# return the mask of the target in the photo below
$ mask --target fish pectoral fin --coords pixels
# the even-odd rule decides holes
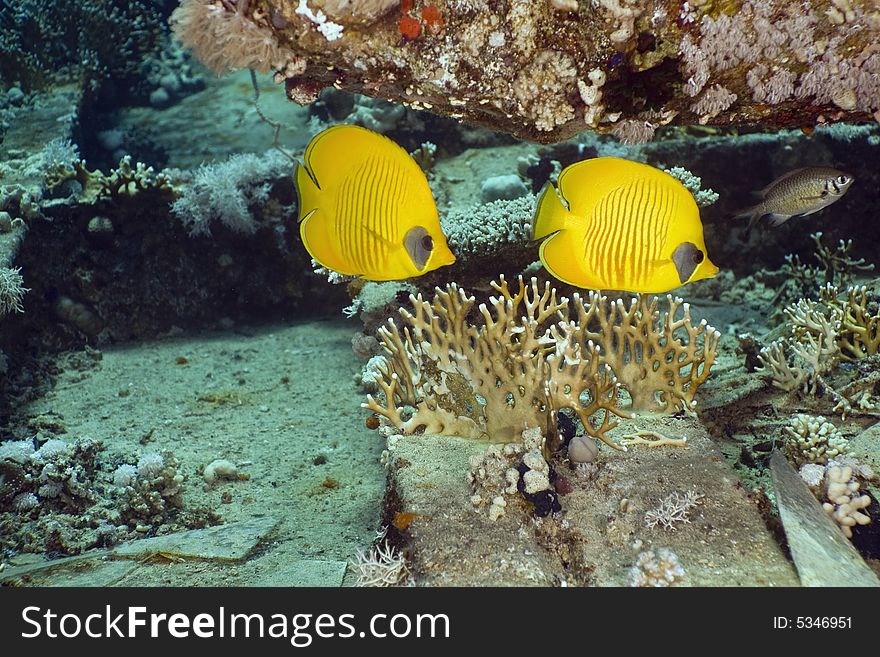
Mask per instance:
[[[366,225],[362,225],[361,229],[368,234],[380,242],[385,244],[390,247],[394,247],[398,246],[386,237],[372,228]]]
[[[777,227],[781,225],[787,221],[794,216],[798,215],[788,215],[772,213],[765,216],[769,217],[768,218],[768,222],[771,227]]]
[[[335,243],[328,231],[328,220],[319,207],[303,215],[300,224],[300,236],[307,251],[314,259],[324,267],[344,275],[355,276],[361,273],[352,270],[338,253],[335,247]]]
[[[533,244],[541,243],[546,241],[551,238],[561,233],[563,229],[561,229],[551,233],[544,237],[537,238],[531,237],[529,241]]]

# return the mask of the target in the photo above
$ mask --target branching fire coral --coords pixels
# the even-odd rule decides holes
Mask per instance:
[[[626,413],[618,407],[619,387],[625,386],[633,400],[633,408],[672,411],[693,408],[696,389],[708,378],[719,334],[704,323],[692,326],[687,303],[682,316],[676,319],[682,301],[669,297],[670,309],[660,318],[655,297],[639,296],[627,306],[622,300],[610,303],[599,293],[590,292],[586,302],[576,293],[571,303],[547,283],[541,288],[535,278],[513,293],[503,277],[491,285],[499,294],[475,309],[483,322],[478,326],[467,322],[477,300],[454,284],[438,290],[430,303],[420,295],[412,297],[413,311],[400,310],[406,324],[402,331],[392,319],[379,332],[387,358],[376,379],[384,401],[369,396],[365,407],[386,419],[405,434],[420,432],[462,436],[498,442],[519,442],[524,428],[536,427],[546,436],[555,436],[555,413],[565,407],[577,413],[589,435],[619,449],[608,433]],[[680,339],[679,330],[686,332],[688,341]]]
[[[590,434],[616,447],[606,433],[616,425],[613,415],[623,415],[616,406],[619,384],[608,368],[600,365],[597,346],[589,342],[584,350],[576,336],[579,327],[561,321],[568,302],[546,283],[542,291],[536,279],[526,286],[520,278],[519,290],[514,294],[503,277],[492,285],[499,294],[477,308],[484,321],[480,327],[467,323],[476,299],[454,284],[438,290],[432,303],[420,296],[411,297],[414,314],[402,309],[401,314],[407,324],[402,333],[393,320],[380,329],[380,339],[389,359],[376,380],[385,398],[384,406],[370,395],[365,407],[384,417],[404,433],[429,433],[462,436],[498,442],[520,442],[523,429],[537,426],[543,435],[553,435],[552,412],[566,406],[576,411]],[[595,428],[589,418],[602,411],[602,420]],[[407,420],[405,406],[413,409]]]
[[[609,366],[632,398],[632,410],[673,412],[694,410],[696,390],[707,380],[714,362],[720,333],[703,321],[696,325],[692,324],[689,304],[667,294],[668,310],[661,315],[654,295],[639,295],[626,305],[623,300],[610,301],[598,292],[588,291],[586,301],[575,293],[574,304],[582,338],[601,346],[601,359]],[[595,332],[587,329],[593,326],[599,327]]]

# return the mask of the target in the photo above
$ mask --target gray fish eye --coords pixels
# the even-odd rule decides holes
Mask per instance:
[[[421,245],[424,250],[429,252],[433,250],[433,238],[429,235],[425,235],[421,241]]]
[[[692,257],[692,261],[696,264],[700,264],[704,259],[704,255],[701,251],[697,251],[693,253]]]

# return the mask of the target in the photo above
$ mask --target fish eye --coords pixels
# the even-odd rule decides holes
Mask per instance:
[[[837,177],[837,182],[842,185],[847,183],[848,181],[848,177],[844,175],[840,175],[842,176]]]
[[[431,252],[434,246],[432,237],[430,235],[426,235],[422,237],[420,244],[422,248],[426,251]]]
[[[704,259],[704,255],[701,251],[697,250],[692,255],[692,260],[694,264],[700,264]]]

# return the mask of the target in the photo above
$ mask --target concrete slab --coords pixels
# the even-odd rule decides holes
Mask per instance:
[[[223,561],[243,561],[257,546],[279,523],[281,519],[274,517],[264,517],[251,520],[199,529],[134,541],[115,548],[111,553],[118,558],[140,558],[157,554],[186,559],[216,560]]]
[[[347,562],[335,560],[328,561],[318,560],[301,560],[280,568],[264,578],[253,583],[256,586],[283,587],[341,587],[346,574]]]
[[[417,585],[556,585],[627,586],[630,570],[641,551],[668,547],[677,555],[686,573],[677,584],[688,586],[791,586],[799,583],[794,567],[781,550],[743,486],[696,419],[665,416],[623,421],[614,437],[638,430],[653,430],[670,437],[687,437],[687,448],[630,446],[627,453],[601,448],[598,473],[592,478],[576,473],[562,460],[552,463],[570,491],[560,498],[563,513],[536,521],[527,503],[508,503],[507,514],[494,523],[472,507],[467,476],[470,456],[481,452],[486,445],[455,438],[420,436],[391,439],[387,518],[400,511],[416,517],[401,535]],[[684,521],[667,528],[646,526],[646,513],[658,507],[669,494],[693,491],[700,499]]]

